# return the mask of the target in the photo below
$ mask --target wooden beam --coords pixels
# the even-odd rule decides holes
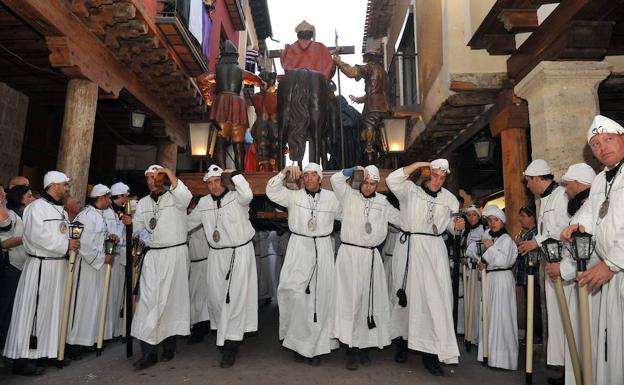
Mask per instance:
[[[539,27],[537,13],[537,9],[503,9],[499,15],[499,19],[502,21],[505,28],[508,32],[512,33],[533,32]]]
[[[475,135],[486,127],[491,119],[498,113],[498,109],[495,105],[482,114],[474,122],[458,135],[458,137],[453,140],[451,144],[442,149],[438,150],[434,157],[437,158],[449,158],[453,152],[471,139]]]
[[[443,105],[440,109],[437,115],[443,118],[458,118],[473,117],[483,112],[484,106],[472,106],[458,107],[454,107],[447,105]]]
[[[492,92],[463,92],[454,94],[448,97],[447,102],[449,105],[457,107],[466,106],[474,106],[491,104],[495,102],[496,93]]]
[[[516,50],[516,44],[515,35],[511,34],[492,34],[484,36],[487,42],[485,47],[488,53],[492,55],[508,55],[514,53]]]
[[[60,68],[70,76],[90,79],[106,92],[113,94],[117,97],[122,88],[126,88],[138,100],[154,113],[162,118],[166,123],[171,140],[181,146],[186,146],[188,129],[170,109],[151,92],[142,81],[114,56],[96,36],[92,34],[77,16],[72,13],[65,1],[61,0],[49,0],[45,1],[29,0],[3,0],[6,5],[51,42],[51,62],[54,57]]]
[[[501,132],[509,127],[526,129],[529,128],[529,117],[528,106],[526,102],[524,102],[518,105],[510,105],[501,110],[490,122],[490,130],[493,137],[497,137],[500,136]]]

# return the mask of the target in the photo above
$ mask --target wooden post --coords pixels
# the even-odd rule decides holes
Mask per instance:
[[[157,163],[162,166],[173,169],[175,171],[177,164],[177,144],[169,142],[158,143],[157,154]]]
[[[85,202],[94,129],[94,125],[98,95],[98,85],[88,80],[80,79],[72,79],[68,82],[63,123],[57,162],[58,170],[64,172],[71,180],[70,194],[81,203]]]

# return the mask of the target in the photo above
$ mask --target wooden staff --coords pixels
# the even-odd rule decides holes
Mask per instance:
[[[474,262],[472,262],[472,268],[470,269],[471,273],[470,278],[470,293],[469,298],[468,321],[468,339],[466,343],[466,350],[470,353],[472,346],[472,342],[475,336],[473,336],[474,307],[476,294],[477,272],[478,270],[474,268]]]
[[[577,385],[582,385],[581,381],[581,368],[579,356],[573,332],[569,311],[565,297],[563,286],[560,276],[553,282],[554,284],[555,290],[563,323],[565,336],[567,341],[571,360],[575,377],[575,381]]]
[[[126,235],[126,255],[125,278],[125,297],[124,314],[125,328],[126,356],[130,358],[133,354],[133,346],[131,334],[131,327],[133,315],[134,303],[133,289],[134,285],[133,273],[134,267],[132,249],[132,237],[133,227],[131,223],[130,225],[125,225]],[[131,212],[129,199],[126,206],[126,213]]]
[[[582,365],[583,385],[592,385],[593,383],[592,356],[591,347],[590,324],[589,309],[589,294],[586,286],[578,288],[580,319],[581,342],[582,348]]]
[[[109,264],[105,264],[105,275],[104,286],[102,296],[102,300],[100,308],[100,317],[99,322],[97,339],[96,346],[96,356],[100,356],[102,351],[103,345],[105,325],[109,292],[111,273],[112,266]]]
[[[464,329],[464,338],[465,342],[468,341],[467,338],[468,310],[469,304],[467,300],[468,296],[468,283],[467,270],[466,266],[465,257],[462,263],[462,273],[463,295],[463,301]]]
[[[532,384],[533,362],[533,347],[534,325],[534,278],[535,268],[532,262],[529,260],[527,271],[527,318],[526,325],[527,323],[526,338],[526,376],[525,380],[526,384]],[[526,259],[530,259],[527,253]]]
[[[488,363],[488,304],[487,283],[487,268],[485,266],[481,272],[481,277],[482,303],[481,307],[482,311],[482,342],[483,346],[482,348],[483,362],[486,366]]]
[[[62,314],[61,327],[59,335],[57,362],[58,367],[62,368],[64,364],[65,347],[67,334],[71,301],[71,297],[73,286],[73,279],[77,254],[75,250],[70,250],[68,254],[69,258],[64,294],[64,300]],[[69,227],[70,239],[80,239],[82,234],[83,226],[80,222],[73,222]]]

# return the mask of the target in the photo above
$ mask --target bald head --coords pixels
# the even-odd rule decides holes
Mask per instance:
[[[14,176],[9,182],[9,189],[15,186],[21,185],[24,186],[28,186],[30,185],[29,181],[26,177],[22,176]]]
[[[81,205],[75,197],[69,196],[65,202],[64,207],[64,208],[67,212],[70,219],[71,221],[75,218],[82,207]]]

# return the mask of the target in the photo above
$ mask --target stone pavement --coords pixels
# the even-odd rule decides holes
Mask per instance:
[[[391,348],[380,351],[371,351],[372,365],[355,371],[349,371],[344,368],[344,349],[323,357],[321,367],[313,367],[305,363],[294,362],[290,351],[280,347],[277,337],[278,323],[278,312],[277,305],[260,306],[260,334],[249,336],[241,347],[235,366],[229,369],[220,369],[219,364],[220,355],[215,346],[215,335],[211,335],[201,344],[188,345],[183,337],[179,339],[176,357],[171,362],[161,363],[145,371],[139,372],[133,371],[132,362],[138,358],[139,346],[135,343],[135,358],[125,359],[125,346],[118,342],[111,342],[100,357],[91,354],[61,370],[49,366],[44,376],[28,378],[11,375],[6,368],[0,368],[0,385],[18,385],[36,384],[57,385],[90,384],[104,385],[111,384],[164,384],[179,385],[206,384],[232,385],[237,384],[272,385],[291,384],[303,385],[322,384],[358,385],[379,384],[451,384],[524,385],[524,352],[520,353],[520,370],[513,372],[487,368],[476,361],[476,348],[467,354],[463,349],[463,340],[460,341],[461,356],[459,365],[445,367],[446,377],[433,377],[423,368],[420,356],[415,353],[410,354],[407,364],[398,364],[393,361],[393,352]],[[555,373],[543,370],[543,359],[536,357],[541,363],[535,363],[534,384],[545,384],[547,376]]]

